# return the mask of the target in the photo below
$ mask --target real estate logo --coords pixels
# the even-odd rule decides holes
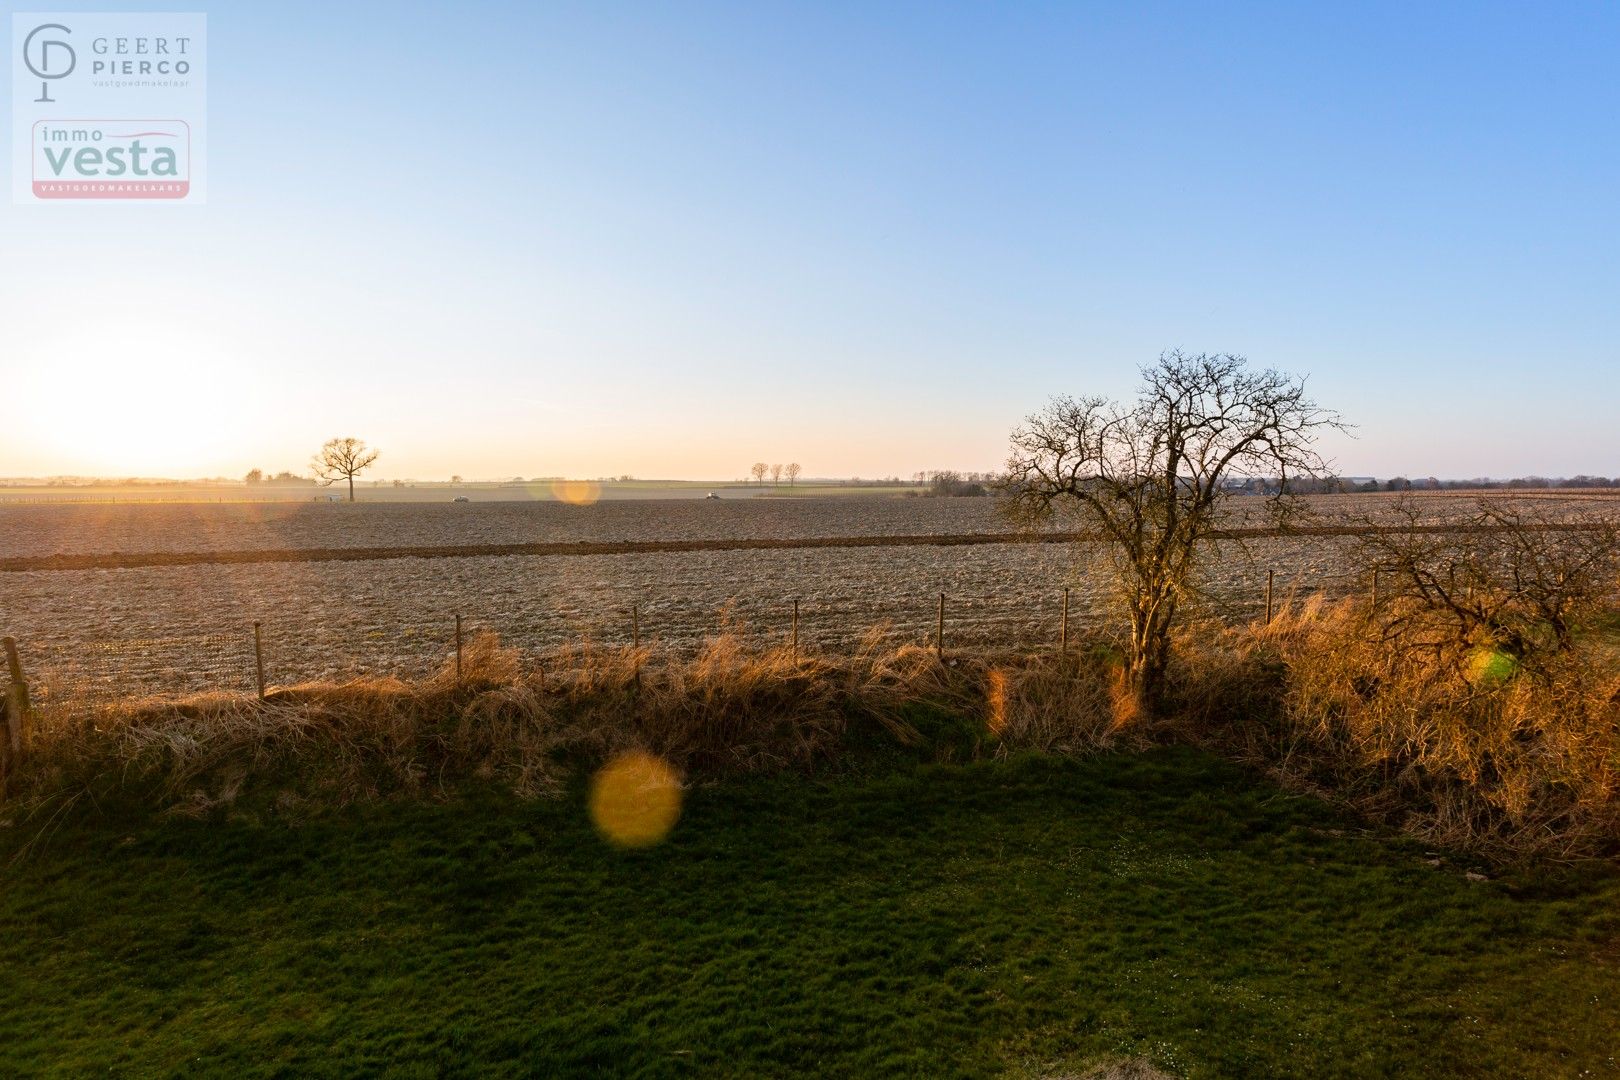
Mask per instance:
[[[13,15],[13,202],[24,204],[93,200],[118,200],[199,203],[206,198],[206,16],[194,13],[21,13]]]

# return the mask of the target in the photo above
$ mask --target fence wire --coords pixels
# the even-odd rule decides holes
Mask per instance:
[[[65,644],[19,643],[35,710],[45,717],[58,712],[83,712],[142,698],[175,698],[208,692],[255,696],[262,678],[272,687],[373,676],[421,680],[455,663],[454,615],[448,612],[441,623],[390,626],[374,618],[358,632],[344,632],[333,626],[266,623],[257,642],[252,624],[237,632]],[[530,668],[558,649],[585,643],[610,647],[629,646],[632,640],[680,655],[696,653],[708,639],[725,633],[753,647],[783,646],[793,637],[793,595],[735,595],[718,609],[694,596],[644,594],[632,588],[622,596],[623,603],[587,622],[557,619],[554,612],[510,606],[499,612],[463,611],[463,642],[491,631]],[[937,637],[939,592],[896,595],[850,589],[800,598],[797,633],[801,649],[828,654],[850,653],[873,632],[889,644],[933,645]],[[1063,630],[1063,588],[1049,585],[1018,593],[969,586],[945,593],[945,641],[950,648],[1039,648],[1058,643]],[[1267,572],[1264,564],[1228,564],[1218,579],[1207,582],[1186,605],[1187,614],[1238,623],[1263,617],[1267,604]],[[1365,573],[1310,566],[1273,573],[1269,601],[1277,614],[1314,595],[1334,599],[1367,592],[1371,580]],[[1109,614],[1107,595],[1094,578],[1073,590],[1068,624],[1071,641],[1105,632],[1119,622]]]
[[[54,712],[81,711],[147,697],[172,697],[208,692],[257,694],[257,666],[252,628],[239,633],[53,645],[24,646],[22,656],[34,711],[47,717]]]

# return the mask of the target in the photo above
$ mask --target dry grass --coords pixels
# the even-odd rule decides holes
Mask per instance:
[[[582,645],[535,659],[523,657],[486,633],[470,640],[459,680],[452,664],[420,684],[384,679],[295,686],[274,692],[264,704],[221,695],[132,703],[90,715],[45,717],[36,727],[28,761],[12,782],[15,795],[36,810],[67,803],[127,799],[177,812],[200,813],[237,805],[250,793],[288,812],[304,804],[341,805],[397,795],[437,797],[468,781],[495,783],[524,796],[544,794],[617,753],[635,749],[657,755],[691,778],[818,765],[860,742],[949,757],[963,753],[961,741],[940,740],[918,717],[956,717],[984,737],[972,739],[971,754],[1020,747],[1075,753],[1113,742],[1105,676],[1094,666],[1055,656],[959,657],[944,665],[927,649],[890,647],[876,630],[848,658],[793,657],[787,649],[751,651],[734,635],[715,636],[696,656]]]
[[[1215,630],[1183,643],[1178,681],[1183,730],[1245,760],[1263,765],[1287,782],[1311,787],[1440,844],[1482,850],[1499,856],[1612,854],[1620,849],[1620,661],[1613,644],[1594,634],[1567,652],[1544,655],[1529,665],[1485,644],[1461,640],[1441,646],[1405,648],[1388,640],[1387,627],[1404,613],[1381,609],[1375,616],[1363,601],[1315,602],[1287,610],[1268,627]]]
[[[470,641],[460,680],[450,666],[420,684],[378,679],[285,688],[264,704],[221,696],[134,703],[86,717],[45,717],[12,790],[35,814],[112,799],[184,813],[271,806],[281,814],[396,796],[437,798],[469,782],[496,785],[526,797],[552,792],[616,754],[633,750],[657,755],[690,780],[747,772],[818,769],[878,753],[951,761],[1024,749],[1063,754],[1179,739],[1200,743],[1439,843],[1503,856],[1613,854],[1620,850],[1620,659],[1611,640],[1591,634],[1575,649],[1521,667],[1465,641],[1442,649],[1394,647],[1384,634],[1391,612],[1373,618],[1364,603],[1313,601],[1287,609],[1269,626],[1196,625],[1179,636],[1169,713],[1157,722],[1141,714],[1106,646],[1067,654],[960,654],[942,664],[930,649],[890,646],[879,627],[839,659],[751,649],[737,636],[722,633],[693,655],[583,645],[535,659],[507,649],[488,633]]]

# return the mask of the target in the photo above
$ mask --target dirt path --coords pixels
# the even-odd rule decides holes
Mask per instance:
[[[828,537],[714,539],[635,541],[600,541],[277,549],[219,551],[59,554],[0,558],[0,572],[69,571],[198,565],[367,561],[406,558],[455,558],[505,556],[578,556],[682,552],[934,546],[945,547],[1004,544],[1060,544],[1098,540],[1091,532],[884,535]],[[1456,526],[1442,524],[1377,528],[1350,526],[1317,526],[1289,528],[1243,528],[1218,531],[1211,538],[1222,540],[1293,537],[1341,537],[1379,533],[1441,533],[1463,531]],[[1605,528],[1600,523],[1564,523],[1539,527],[1550,532]],[[1474,527],[1464,531],[1499,531]]]

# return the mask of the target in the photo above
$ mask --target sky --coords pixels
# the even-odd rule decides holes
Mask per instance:
[[[301,471],[325,438],[354,434],[382,450],[376,477],[604,476],[735,478],[757,460],[802,462],[807,477],[992,469],[1005,460],[1008,431],[1055,393],[1130,396],[1140,367],[1168,348],[1241,353],[1257,365],[1307,375],[1315,398],[1357,426],[1324,446],[1344,475],[1478,476],[1620,474],[1620,79],[1620,4],[656,4],[235,2],[208,7],[208,203],[202,206],[0,206],[0,475],[240,476],[250,468]],[[155,5],[97,1],[11,10],[142,11]]]

